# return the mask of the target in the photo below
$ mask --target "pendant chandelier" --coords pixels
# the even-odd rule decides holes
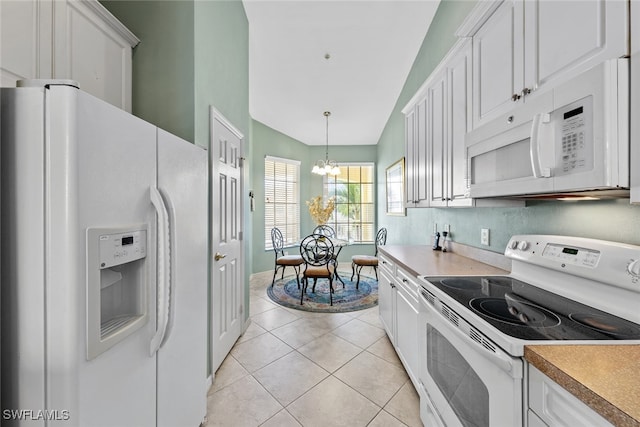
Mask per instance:
[[[324,111],[324,115],[326,119],[326,141],[325,160],[318,160],[312,169],[312,173],[320,175],[340,175],[340,169],[336,161],[333,160],[329,160],[328,151],[328,143],[329,139],[328,134],[328,126],[329,116],[332,114],[328,111]]]

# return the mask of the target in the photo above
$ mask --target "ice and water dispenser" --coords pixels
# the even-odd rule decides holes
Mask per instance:
[[[87,235],[87,358],[89,361],[107,350],[146,324],[148,320],[147,307],[147,225],[125,228],[88,228]]]

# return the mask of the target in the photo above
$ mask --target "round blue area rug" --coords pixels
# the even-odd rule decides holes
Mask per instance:
[[[353,281],[349,280],[349,276],[345,274],[342,278],[345,284],[344,288],[340,281],[334,280],[333,306],[330,305],[329,284],[328,279],[318,279],[314,293],[312,292],[313,280],[310,280],[303,299],[303,305],[300,304],[300,293],[295,276],[290,276],[276,281],[273,287],[267,286],[267,293],[271,300],[278,304],[286,307],[305,311],[318,312],[337,313],[361,310],[376,306],[378,302],[378,284],[377,279],[361,275],[358,289],[356,291],[356,276]]]

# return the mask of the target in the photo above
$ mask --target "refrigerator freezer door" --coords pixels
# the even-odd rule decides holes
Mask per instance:
[[[157,425],[162,427],[183,426],[198,426],[206,415],[207,302],[207,264],[208,242],[207,215],[208,198],[207,154],[205,150],[158,128],[158,186],[169,212],[171,264],[171,282],[169,294],[169,320],[164,340],[157,354],[158,391],[157,402]]]
[[[47,114],[50,135],[47,197],[50,211],[47,221],[49,269],[47,299],[48,384],[49,404],[51,408],[70,408],[71,423],[80,426],[111,426],[118,425],[153,426],[155,419],[155,398],[156,382],[155,359],[149,356],[148,348],[155,329],[155,257],[156,224],[155,211],[150,203],[149,188],[156,184],[156,127],[88,94],[72,88],[54,86],[48,91]],[[101,323],[130,310],[139,310],[147,319],[144,324],[121,341],[91,360],[87,360],[87,322],[93,308],[86,306],[89,269],[100,268],[100,264],[89,264],[87,258],[87,229],[104,228],[139,230],[139,224],[147,224],[145,257],[127,264],[130,268],[118,268],[123,277],[117,284],[101,289]],[[121,240],[123,249],[129,238],[128,232]]]
[[[45,408],[44,356],[45,352],[45,295],[43,291],[43,278],[45,274],[45,265],[43,257],[34,255],[44,253],[44,211],[43,199],[44,189],[43,166],[45,157],[44,144],[44,88],[35,88],[21,92],[15,89],[0,89],[0,129],[2,200],[2,264],[1,268],[2,316],[2,334],[1,409]]]

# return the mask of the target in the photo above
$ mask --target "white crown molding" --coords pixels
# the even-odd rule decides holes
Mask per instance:
[[[505,1],[512,1],[510,0],[480,0],[468,15],[463,22],[458,28],[454,34],[458,37],[469,37],[473,36],[494,11]]]
[[[80,0],[74,2],[77,3],[82,4],[98,15],[113,29],[124,39],[130,44],[132,48],[136,46],[140,43],[140,39],[137,37],[126,27],[97,0]]]

